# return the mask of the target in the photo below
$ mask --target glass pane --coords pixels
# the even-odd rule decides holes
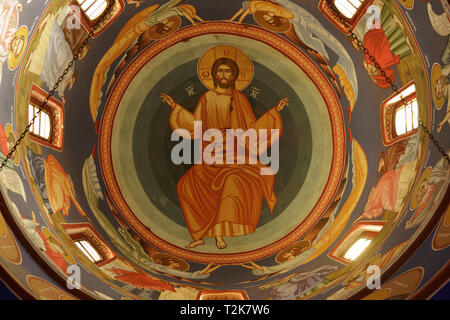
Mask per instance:
[[[81,7],[83,10],[84,11],[85,11],[97,0],[86,0],[81,6]]]
[[[417,99],[415,99],[412,101],[413,123],[413,127],[415,130],[418,126],[418,106]]]
[[[40,131],[40,128],[41,114],[37,112],[40,110],[36,107],[34,107],[33,110],[33,116],[36,116],[33,126],[33,133],[39,135]]]
[[[90,20],[94,20],[100,16],[104,11],[107,7],[107,2],[104,0],[98,0],[97,3],[96,3],[86,11],[86,15],[88,16]]]
[[[349,0],[335,0],[334,5],[335,3],[336,8],[346,17],[348,18],[352,18],[356,12],[356,9],[347,1]]]
[[[82,5],[86,0],[76,0],[76,2],[78,5]]]
[[[95,260],[93,259],[82,245],[81,243],[77,241],[76,243],[75,241],[75,243],[80,250],[82,251],[85,256],[89,258],[92,262],[95,262]]]
[[[405,133],[406,133],[406,120],[405,115],[406,117],[405,109],[403,106],[402,108],[398,109],[395,114],[395,126],[396,134],[399,136]]]
[[[42,111],[41,114],[40,133],[41,136],[46,139],[49,139],[50,135],[50,125],[51,127],[50,119],[49,115],[45,112]]]
[[[362,2],[362,0],[349,0],[349,1],[355,8],[359,8]]]
[[[97,18],[102,15],[104,11],[105,11],[107,7],[107,3],[105,2],[93,13],[92,18],[93,20]]]
[[[412,108],[411,103],[408,103],[408,104],[405,109],[406,115],[405,113],[406,119],[406,131],[408,132],[412,130],[413,129],[412,118]]]
[[[88,251],[90,255],[94,260],[94,262],[97,262],[103,259],[101,257],[91,244],[87,241],[83,240],[84,241],[81,241],[82,246]]]
[[[353,261],[354,260],[364,251],[371,242],[371,240],[366,238],[361,238],[356,241],[346,253],[344,257],[345,259]]]
[[[34,106],[30,104],[28,110],[29,108],[28,117],[28,123],[31,123],[32,120],[34,115]],[[33,125],[30,127],[30,131],[33,132],[34,132]]]

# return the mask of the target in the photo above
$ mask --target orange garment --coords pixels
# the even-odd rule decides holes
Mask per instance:
[[[256,164],[249,164],[248,157],[248,152],[255,152],[246,147],[246,164],[236,164],[237,155],[231,150],[227,150],[224,145],[224,153],[229,157],[234,157],[235,164],[205,164],[194,164],[178,182],[177,191],[179,200],[187,226],[195,242],[205,237],[226,236],[238,236],[253,233],[259,221],[263,196],[272,213],[277,200],[273,188],[274,179],[275,175],[261,175],[261,168],[270,169],[258,160]],[[190,138],[194,137],[194,121],[202,121],[203,133],[208,129],[241,129],[245,131],[251,128],[256,130],[267,129],[268,142],[274,143],[276,137],[270,136],[270,129],[279,129],[281,137],[282,121],[281,117],[275,106],[257,120],[251,106],[245,95],[234,89],[231,95],[220,94],[212,89],[202,96],[193,114],[179,105],[172,110],[169,121],[172,129],[187,129],[190,134]],[[202,150],[211,142],[203,141]],[[223,130],[223,143],[226,144],[225,130]]]
[[[68,264],[64,257],[60,252],[53,250],[49,243],[48,239],[47,239],[43,233],[36,228],[36,232],[42,239],[44,243],[46,249],[45,253],[51,261],[53,261],[60,269],[62,271],[67,274]]]
[[[380,64],[381,70],[384,70],[386,72],[386,76],[393,81],[395,80],[395,71],[390,68],[400,63],[400,57],[392,52],[390,48],[390,44],[388,39],[385,34],[383,29],[370,29],[366,34],[364,38],[364,44],[370,54],[374,57],[376,62]],[[380,74],[373,76],[378,86],[382,88],[386,88],[390,86],[385,77]],[[366,54],[365,57],[366,62],[370,64],[375,65],[375,63],[369,59],[369,55]]]
[[[143,272],[135,272],[124,270],[117,268],[112,268],[109,270],[116,274],[115,279],[134,286],[134,287],[154,290],[163,291],[167,290],[170,291],[175,292],[173,286],[168,283],[152,278]]]
[[[86,215],[84,211],[78,203],[69,182],[69,178],[64,170],[53,155],[49,155],[47,160],[43,159],[45,168],[45,181],[48,199],[53,212],[57,212],[62,211],[63,215],[68,216],[71,205],[71,200],[80,213],[85,216]]]

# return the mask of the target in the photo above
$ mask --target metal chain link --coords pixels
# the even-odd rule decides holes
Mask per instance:
[[[102,27],[103,21],[111,18],[112,14],[111,9],[109,9],[100,16],[96,24],[92,28],[87,37],[74,55],[72,59],[68,64],[61,75],[51,89],[46,97],[40,105],[37,111],[29,122],[20,136],[16,141],[14,145],[4,160],[0,163],[0,173],[6,165],[9,159],[11,159],[20,144],[33,125],[38,116],[45,107],[49,101],[51,97],[53,97],[56,90],[74,64],[74,62],[78,60],[81,54],[87,47],[91,38],[93,38],[97,30]]]
[[[80,55],[89,43],[89,40],[94,36],[96,31],[100,28],[103,20],[111,18],[112,13],[110,9],[107,12],[103,13],[96,24],[92,28],[88,35],[65,69],[62,74],[49,92],[47,96],[39,107],[38,111],[34,115],[20,136],[15,143],[6,157],[0,165],[0,171],[2,171],[8,160],[12,158],[18,147],[29,131],[38,116],[45,107],[50,99],[54,94],[59,85],[64,79],[68,72],[73,66],[75,61],[78,60]],[[342,16],[336,12],[333,5],[327,0],[326,2],[330,9],[334,18],[339,23],[344,26],[351,36],[357,43],[357,44],[379,72],[390,85],[393,91],[400,97],[405,106],[407,103],[395,84],[394,85],[392,80],[381,67],[374,57],[370,53],[363,43],[352,30],[350,26]],[[450,163],[450,158],[431,133],[428,128],[418,116],[418,124],[437,148],[446,160]]]
[[[334,18],[339,24],[343,25],[350,35],[356,42],[358,46],[362,51],[366,55],[376,68],[379,72],[385,79],[395,93],[400,96],[401,100],[406,107],[407,102],[397,87],[392,80],[381,67],[379,63],[376,61],[375,57],[370,54],[369,50],[365,47],[363,43],[353,31],[351,27],[347,21],[339,14],[331,3],[327,0],[326,2]],[[450,158],[445,151],[438,142],[418,115],[418,123],[422,130],[426,133],[428,137],[433,143],[437,148],[442,155],[448,162],[450,165]]]

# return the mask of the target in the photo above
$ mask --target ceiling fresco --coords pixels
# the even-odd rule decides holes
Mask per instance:
[[[349,1],[261,0],[161,0],[55,0],[45,1],[0,0],[0,159],[5,162],[0,174],[0,277],[23,298],[48,299],[271,299],[277,300],[394,299],[428,298],[448,277],[449,163],[443,154],[450,155],[449,133],[450,5],[446,0],[361,0],[353,13],[341,6]],[[378,269],[382,284],[375,290],[368,285]],[[368,245],[352,258],[351,254],[357,242]],[[352,35],[334,15],[337,11],[351,28]],[[434,136],[438,149],[421,126]],[[34,113],[44,103],[41,113]]]

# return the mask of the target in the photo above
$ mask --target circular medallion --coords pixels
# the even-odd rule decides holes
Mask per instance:
[[[27,45],[28,37],[28,31],[26,26],[21,26],[12,37],[9,46],[8,61],[8,65],[11,70],[15,69],[19,64],[25,51]]]
[[[268,30],[279,33],[283,33],[289,31],[291,27],[291,23],[290,23],[289,19],[282,17],[274,15],[267,11],[256,11],[253,16],[255,21],[262,27]]]
[[[171,16],[160,23],[153,26],[147,31],[146,32],[150,39],[155,40],[160,40],[165,38],[169,36],[178,30],[181,24],[181,18],[178,16]]]
[[[445,101],[445,96],[444,92],[446,85],[443,78],[442,77],[442,69],[440,65],[435,63],[432,67],[431,76],[432,94],[434,103],[436,108],[439,110],[441,109]]]
[[[161,253],[156,253],[152,255],[152,260],[156,263],[174,269],[181,271],[185,271],[189,270],[189,265],[183,260],[176,257]]]
[[[117,210],[138,235],[150,244],[169,255],[196,262],[230,264],[257,260],[278,253],[297,242],[320,218],[331,203],[341,181],[345,159],[345,131],[341,105],[327,78],[305,53],[285,39],[258,27],[238,25],[233,23],[218,22],[197,25],[185,28],[145,49],[124,71],[112,89],[102,115],[99,132],[99,157],[102,175],[109,194]],[[280,130],[279,141],[271,148],[279,148],[272,159],[262,158],[275,174],[268,176],[261,174],[262,163],[238,167],[226,164],[219,168],[202,163],[174,160],[173,156],[183,143],[187,146],[190,142],[173,132],[178,127],[189,131],[194,119],[205,121],[208,129],[215,128],[223,130],[230,128]],[[215,61],[224,55],[234,59],[240,70],[248,72],[243,81],[227,94],[217,93],[210,73],[202,78],[202,71],[212,67]],[[286,98],[290,103],[280,112],[273,108]],[[172,110],[166,103],[169,96],[178,106]],[[228,216],[234,223],[225,223]]]
[[[415,190],[414,191],[410,207],[411,210],[415,210],[420,204],[422,201],[424,196],[427,191],[428,183],[428,178],[431,174],[433,170],[432,169],[431,167],[428,167],[423,173],[417,184],[417,186]]]

